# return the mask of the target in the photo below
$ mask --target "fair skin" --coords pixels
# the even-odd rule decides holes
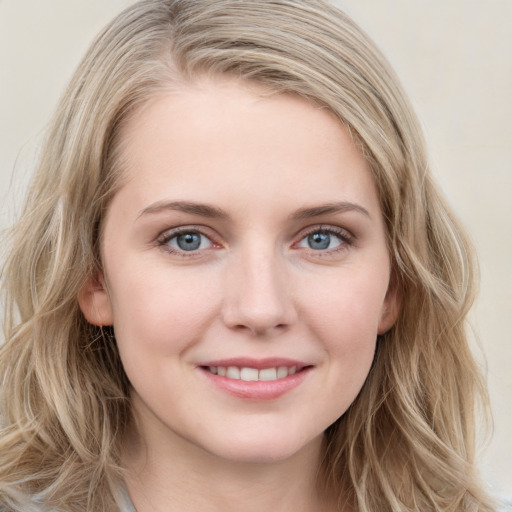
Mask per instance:
[[[390,270],[383,219],[368,165],[343,126],[328,112],[292,95],[270,95],[261,87],[232,81],[206,79],[153,99],[126,122],[122,136],[125,181],[110,203],[103,227],[102,244],[103,269],[83,288],[78,300],[88,321],[96,325],[114,325],[120,356],[133,388],[131,399],[135,426],[125,444],[124,463],[128,469],[127,486],[138,511],[310,511],[322,508],[315,484],[324,430],[345,412],[358,393],[371,367],[377,334],[387,331],[396,319],[398,301],[389,286]]]

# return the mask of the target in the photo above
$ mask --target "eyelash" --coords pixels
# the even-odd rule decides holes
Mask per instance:
[[[184,258],[191,257],[197,257],[201,252],[210,248],[217,248],[222,246],[215,242],[212,236],[204,233],[204,227],[188,226],[181,228],[177,228],[166,232],[157,239],[158,246],[170,254],[177,255]],[[345,229],[332,226],[315,226],[302,231],[299,235],[299,240],[292,245],[295,246],[304,240],[309,236],[318,233],[329,235],[333,235],[340,240],[340,244],[333,248],[324,250],[306,249],[318,257],[328,257],[336,254],[341,251],[347,250],[349,247],[354,245],[355,240],[353,235]],[[199,249],[188,251],[181,249],[176,249],[168,245],[170,241],[184,234],[195,234],[205,238],[213,245],[205,249]]]
[[[355,239],[353,235],[345,229],[333,226],[315,226],[300,233],[300,237],[297,243],[301,242],[311,235],[318,233],[335,236],[340,240],[340,244],[336,247],[324,250],[316,250],[309,248],[309,250],[317,257],[328,257],[337,255],[340,251],[345,251],[350,247],[354,245]]]
[[[204,233],[204,227],[186,226],[188,227],[179,228],[163,233],[157,240],[158,246],[170,254],[177,255],[184,258],[191,257],[197,257],[201,251],[206,249],[199,249],[191,251],[187,251],[173,248],[169,244],[170,241],[182,235],[189,234],[196,234],[206,238],[212,245],[212,247],[221,247],[221,245],[215,242],[212,236]]]

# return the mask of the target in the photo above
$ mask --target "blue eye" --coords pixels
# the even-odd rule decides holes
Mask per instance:
[[[307,241],[308,245],[311,249],[318,250],[323,250],[328,249],[331,243],[331,235],[324,233],[317,232],[307,236]]]
[[[315,251],[322,251],[334,249],[340,246],[346,241],[342,235],[331,231],[323,230],[316,230],[308,234],[299,242],[298,246],[314,250]]]
[[[195,231],[185,231],[173,235],[169,237],[163,242],[174,250],[189,252],[209,248],[212,246],[212,242],[204,235]]]

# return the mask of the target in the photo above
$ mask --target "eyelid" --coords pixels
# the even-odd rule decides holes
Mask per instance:
[[[156,241],[157,245],[167,252],[172,254],[176,254],[182,257],[198,256],[202,252],[215,248],[219,248],[223,246],[215,239],[217,238],[214,234],[211,229],[200,225],[186,225],[182,226],[171,228],[164,231],[157,236]],[[169,241],[178,236],[187,233],[197,233],[207,238],[211,242],[212,246],[207,248],[200,249],[189,251],[182,250],[174,248],[169,245]]]
[[[206,251],[222,248],[223,244],[218,241],[218,235],[209,227],[202,225],[184,225],[167,229],[161,232],[157,237],[155,241],[157,245],[167,252],[182,257],[197,257]],[[292,248],[297,248],[298,243],[308,236],[314,233],[319,232],[330,234],[335,236],[340,239],[341,243],[335,248],[323,250],[319,250],[304,248],[299,248],[313,254],[318,257],[328,257],[342,251],[346,251],[350,247],[356,243],[356,237],[348,229],[338,226],[327,224],[318,224],[303,228],[294,238]],[[207,238],[212,243],[211,247],[189,251],[182,250],[171,247],[168,243],[171,239],[184,233],[197,233]]]
[[[331,233],[339,236],[344,239],[349,240],[353,240],[355,237],[351,231],[346,228],[339,226],[328,224],[316,224],[304,228],[297,234],[296,238],[301,239],[308,235],[316,232]]]
[[[324,256],[345,250],[354,244],[356,240],[355,236],[348,230],[342,227],[324,224],[309,226],[300,231],[296,237],[293,246],[295,246],[311,234],[319,232],[334,235],[340,239],[341,241],[340,245],[332,249],[321,250],[317,250],[305,248],[300,248],[316,254],[318,256]]]

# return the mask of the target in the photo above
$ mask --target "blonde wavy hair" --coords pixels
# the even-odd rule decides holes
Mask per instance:
[[[143,0],[126,9],[98,36],[75,73],[51,124],[21,218],[12,230],[2,280],[5,303],[5,342],[0,351],[1,404],[0,457],[0,505],[8,510],[29,511],[34,502],[59,510],[97,512],[118,509],[123,471],[120,465],[121,440],[130,420],[129,385],[118,356],[112,332],[88,325],[79,308],[76,296],[93,271],[100,267],[99,240],[102,218],[122,179],[122,162],[119,156],[119,131],[128,116],[157,93],[207,74],[232,76],[266,85],[269,91],[293,93],[332,111],[347,128],[370,164],[385,218],[394,285],[401,291],[402,309],[396,325],[378,340],[374,363],[363,389],[348,411],[326,431],[324,461],[318,482],[339,497],[340,511],[346,503],[359,512],[452,511],[494,511],[475,470],[475,413],[488,407],[485,386],[467,342],[465,319],[474,297],[475,268],[471,246],[432,180],[420,127],[400,84],[379,50],[349,17],[323,0]]]

